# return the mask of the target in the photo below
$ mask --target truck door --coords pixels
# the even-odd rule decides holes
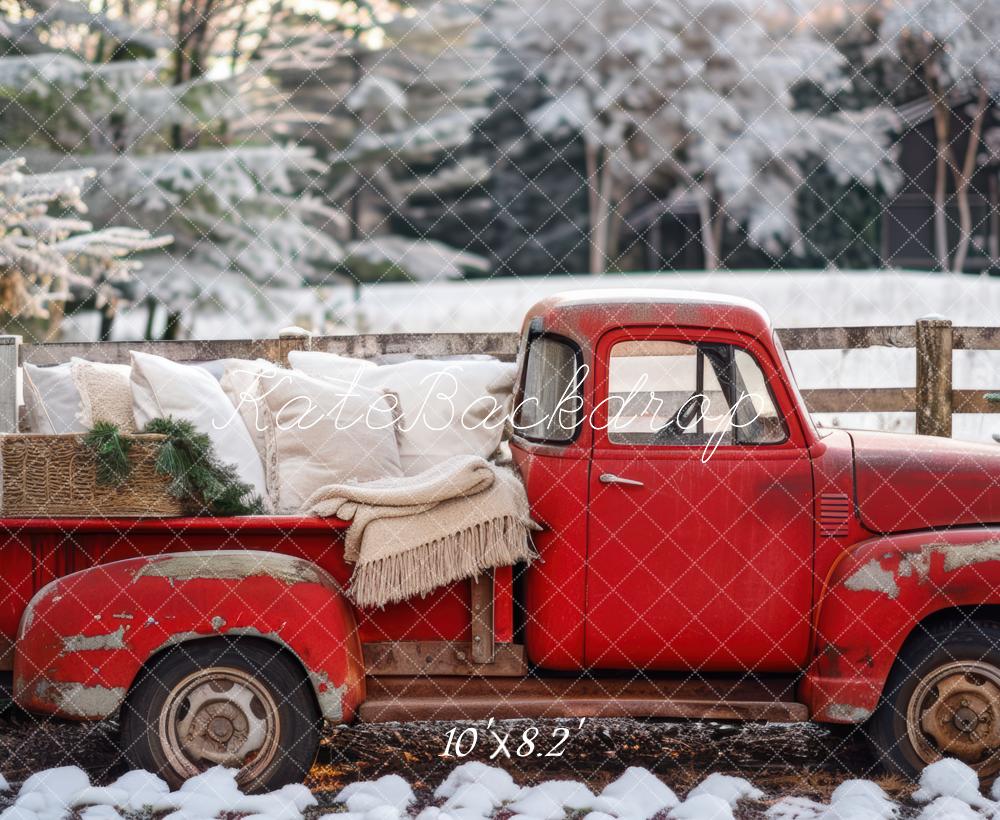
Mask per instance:
[[[779,371],[764,347],[736,333],[632,328],[604,335],[597,349],[589,503],[587,596],[585,659],[594,668],[790,671],[801,668],[807,653],[812,577],[812,472],[802,433]]]

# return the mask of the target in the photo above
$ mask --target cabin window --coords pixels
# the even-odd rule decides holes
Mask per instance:
[[[607,404],[607,431],[609,442],[648,445],[692,445],[775,444],[786,440],[786,430],[764,375],[754,357],[744,350],[725,344],[646,340],[620,342],[611,347]]]
[[[559,444],[569,443],[575,438],[582,416],[582,391],[583,373],[577,348],[564,339],[540,334],[529,341],[525,366],[522,393],[514,414],[514,425],[516,433],[532,441]]]

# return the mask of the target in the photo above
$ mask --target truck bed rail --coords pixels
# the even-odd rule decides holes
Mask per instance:
[[[915,387],[809,389],[801,391],[811,412],[917,412],[917,432],[950,436],[952,414],[1000,414],[1000,403],[990,394],[1000,394],[1000,385],[987,385],[980,389],[953,389],[951,358],[953,350],[1000,350],[1000,327],[954,327],[945,319],[920,319],[913,325],[785,328],[777,331],[786,350],[842,350],[881,347],[916,350]],[[517,352],[518,333],[409,333],[326,335],[289,334],[270,339],[151,341],[83,343],[79,342],[23,343],[15,336],[0,336],[0,433],[17,430],[16,367],[20,364],[52,365],[67,362],[74,356],[110,363],[128,363],[131,350],[148,352],[182,362],[206,361],[224,358],[260,358],[283,364],[292,350],[323,351],[364,358],[407,356],[426,358],[482,353],[512,362]]]

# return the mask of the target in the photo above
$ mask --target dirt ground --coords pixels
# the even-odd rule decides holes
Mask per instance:
[[[333,796],[344,784],[396,772],[411,782],[422,804],[430,802],[433,789],[459,761],[478,760],[509,769],[521,785],[552,779],[579,779],[597,791],[632,764],[652,770],[681,795],[712,771],[744,776],[774,798],[790,794],[825,799],[837,784],[851,777],[869,777],[880,783],[894,798],[906,799],[914,784],[879,775],[860,730],[804,724],[730,724],[714,722],[675,722],[616,719],[579,721],[504,721],[494,725],[437,723],[366,725],[330,728],[308,782],[328,811]],[[106,782],[124,771],[115,742],[116,728],[111,722],[90,725],[40,719],[9,708],[0,717],[0,771],[15,784],[36,770],[59,765],[79,765],[90,773],[95,782]],[[456,737],[464,730],[462,751],[469,747],[473,733],[468,729],[476,729],[476,749],[462,758],[444,753],[452,731],[452,753]],[[741,807],[741,818],[763,817],[767,802]],[[539,730],[528,746],[525,731]],[[503,744],[511,757],[496,749]]]

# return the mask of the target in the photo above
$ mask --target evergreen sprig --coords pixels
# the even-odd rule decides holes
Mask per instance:
[[[209,437],[197,431],[190,422],[160,417],[149,422],[142,432],[166,436],[160,445],[155,464],[155,471],[170,478],[169,493],[193,505],[200,512],[218,516],[230,516],[260,514],[264,512],[263,502],[250,485],[240,481],[235,466],[225,464],[219,460]],[[132,441],[111,422],[98,422],[83,438],[84,445],[93,453],[96,460],[98,483],[120,487],[128,478],[131,466],[128,457]]]
[[[198,432],[190,422],[171,418],[157,418],[149,422],[142,432],[167,436],[160,446],[156,462],[156,471],[171,478],[170,492],[176,497],[188,500],[204,511],[219,516],[259,514],[264,511],[263,502],[250,485],[240,481],[235,466],[222,463],[216,455],[210,439],[206,434]]]
[[[104,485],[119,486],[127,480],[130,470],[128,456],[132,441],[122,434],[114,423],[99,420],[83,438],[83,445],[92,452],[96,461],[96,473],[98,483]]]

